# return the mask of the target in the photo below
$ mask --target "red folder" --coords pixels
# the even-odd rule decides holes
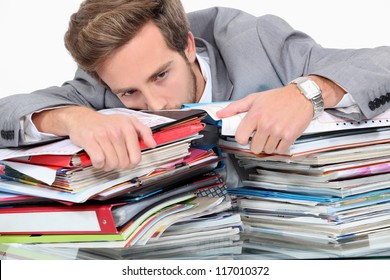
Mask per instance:
[[[187,138],[199,132],[204,129],[205,126],[206,125],[197,119],[190,122],[162,129],[152,134],[154,139],[155,139],[157,146],[166,144],[183,139]],[[140,148],[143,150],[147,148],[141,139],[140,142]]]
[[[116,227],[112,211],[115,206],[123,205],[125,203],[114,203],[116,204],[98,205],[46,206],[14,207],[0,208],[0,234],[94,234],[106,234],[118,232]]]
[[[58,167],[83,167],[91,165],[91,161],[88,155],[84,152],[81,152],[74,155],[55,155],[49,154],[28,156],[24,157],[20,157],[9,159],[9,161],[13,161],[18,162],[39,165],[48,165]]]

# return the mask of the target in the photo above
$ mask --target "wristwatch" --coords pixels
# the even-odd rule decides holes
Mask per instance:
[[[321,90],[317,84],[314,81],[307,77],[300,77],[291,81],[290,84],[296,84],[296,85],[301,92],[306,98],[312,102],[313,106],[313,119],[317,118],[324,110],[324,104]]]

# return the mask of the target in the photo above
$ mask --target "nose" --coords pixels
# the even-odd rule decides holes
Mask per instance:
[[[147,108],[149,109],[147,110],[162,110],[166,108],[167,104],[165,100],[156,93],[152,93],[151,91],[144,91],[143,94],[145,98]]]

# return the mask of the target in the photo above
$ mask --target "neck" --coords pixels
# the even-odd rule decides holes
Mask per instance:
[[[193,63],[192,68],[195,74],[197,88],[196,97],[196,102],[199,102],[203,94],[205,88],[206,82],[202,74],[198,60],[197,60]]]

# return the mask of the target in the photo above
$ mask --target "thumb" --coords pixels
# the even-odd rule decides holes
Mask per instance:
[[[232,116],[243,112],[247,112],[250,108],[252,103],[252,99],[250,95],[246,97],[237,101],[232,102],[224,108],[216,112],[217,117],[220,118],[224,118]]]

